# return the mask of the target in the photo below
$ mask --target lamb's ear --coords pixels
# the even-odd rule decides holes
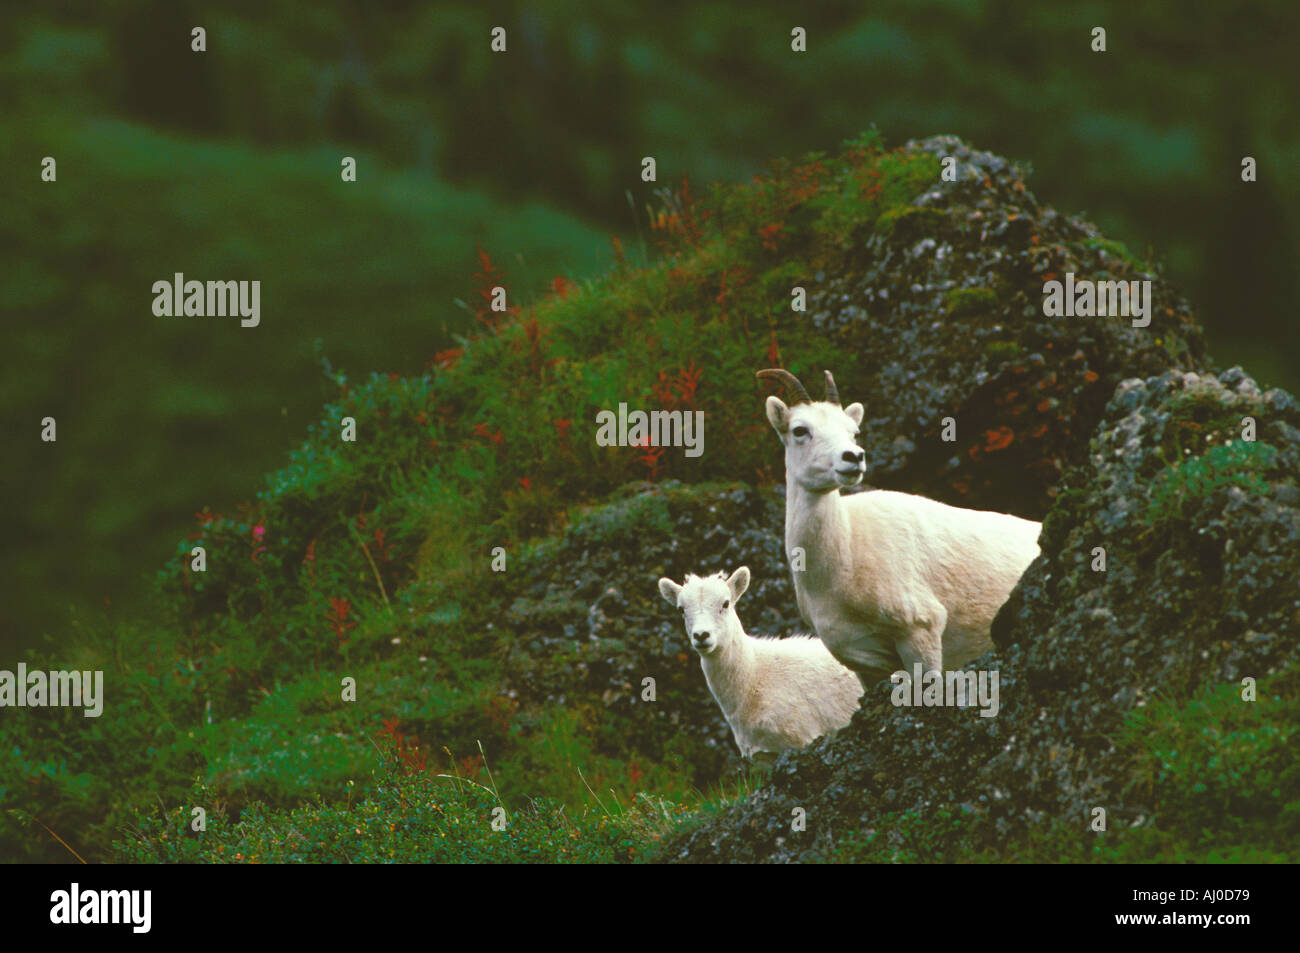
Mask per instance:
[[[858,401],[844,408],[845,414],[853,420],[855,424],[860,425],[864,416],[864,405]]]
[[[741,566],[726,580],[733,597],[733,602],[738,600],[746,591],[750,583],[750,571],[746,566]]]
[[[766,398],[766,414],[769,421],[779,435],[784,439],[789,427],[789,408],[781,399],[773,395]]]
[[[679,607],[679,598],[682,586],[667,577],[661,577],[658,583],[659,590],[664,600],[674,607]]]

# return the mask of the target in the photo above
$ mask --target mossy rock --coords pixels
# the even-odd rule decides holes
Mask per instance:
[[[996,364],[1005,361],[1014,360],[1022,355],[1022,347],[1016,341],[993,341],[985,346],[985,353],[992,363]]]
[[[946,316],[953,319],[983,314],[996,309],[998,302],[996,292],[990,288],[978,286],[974,287],[954,289],[945,296]],[[1018,348],[1014,342],[1007,342]]]
[[[1083,244],[1085,248],[1103,253],[1108,256],[1119,259],[1139,271],[1150,271],[1150,265],[1138,258],[1129,251],[1124,243],[1113,239],[1097,238],[1089,238],[1084,240]]]
[[[948,213],[943,210],[932,207],[906,205],[889,208],[878,217],[876,224],[876,232],[889,240],[904,241],[912,241],[942,232],[948,221]]]

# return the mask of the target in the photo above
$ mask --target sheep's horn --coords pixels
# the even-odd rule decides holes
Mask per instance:
[[[826,389],[826,400],[836,406],[840,406],[840,399],[838,393],[831,371],[825,369]]]
[[[776,380],[790,390],[795,396],[793,403],[812,403],[810,396],[798,379],[787,370],[776,368],[770,368],[757,371],[756,376],[759,379]]]

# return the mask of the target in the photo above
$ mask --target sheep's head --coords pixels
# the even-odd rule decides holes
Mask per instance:
[[[783,383],[794,398],[789,406],[777,396],[769,396],[766,401],[767,417],[785,446],[787,473],[808,492],[823,493],[858,484],[866,474],[865,454],[856,439],[864,413],[864,406],[858,402],[842,408],[831,371],[826,371],[826,400],[813,402],[796,377],[780,369],[765,369],[756,374],[761,379],[773,379]]]
[[[682,586],[665,576],[659,580],[659,590],[666,602],[682,610],[687,635],[692,647],[702,656],[713,654],[741,627],[734,605],[749,586],[751,572],[743,566],[727,577],[724,572],[702,577],[688,574]]]

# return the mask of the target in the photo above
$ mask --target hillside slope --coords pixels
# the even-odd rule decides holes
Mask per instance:
[[[805,844],[775,847],[775,821],[791,790],[826,790],[836,832],[865,834],[876,809],[851,797],[877,756],[852,740],[880,729],[878,699],[839,737],[781,762],[767,787],[742,768],[675,619],[654,593],[657,576],[750,565],[756,580],[743,617],[752,631],[787,635],[798,623],[781,549],[781,452],[764,419],[756,368],[778,363],[809,379],[830,366],[846,398],[867,403],[864,437],[872,485],[923,492],[948,502],[1049,518],[1049,526],[1074,527],[1082,497],[1061,474],[1091,472],[1090,439],[1122,380],[1210,369],[1191,308],[1148,266],[1082,220],[1038,203],[1015,165],[944,136],[888,150],[869,132],[835,154],[776,161],[755,181],[699,194],[687,184],[658,193],[650,213],[654,260],[616,248],[610,273],[580,284],[557,280],[552,297],[501,315],[481,303],[506,274],[483,259],[473,336],[432,358],[429,374],[352,379],[329,368],[336,394],[300,446],[251,503],[227,515],[205,510],[158,577],[163,626],[104,620],[86,624],[75,654],[29,661],[107,670],[112,703],[100,720],[50,709],[0,723],[0,848],[6,857],[65,858],[51,831],[93,860],[637,859],[668,837],[667,858],[781,859],[850,851],[823,828]],[[1145,329],[1123,318],[1043,318],[1042,283],[1064,275],[1153,281],[1154,319]],[[596,412],[620,405],[705,412],[706,451],[696,459],[675,448],[599,446],[592,437]],[[1268,430],[1269,403],[1260,424],[1279,456],[1215,462],[1230,474],[1244,467],[1285,496],[1286,434]],[[490,804],[506,806],[519,825],[495,842],[481,830]],[[901,753],[891,769],[911,796],[924,770]],[[187,807],[204,804],[214,822],[203,838],[187,833]],[[1034,566],[1015,605],[1042,615],[1065,593],[1027,599]],[[940,157],[957,158],[957,182],[940,179]],[[207,572],[190,571],[192,547],[207,550]],[[358,421],[356,443],[339,439],[344,417]],[[356,702],[340,699],[342,678],[356,679]],[[944,417],[958,422],[955,443],[940,439]],[[744,817],[762,818],[762,836],[740,830]],[[854,783],[831,782],[824,755]],[[807,290],[807,310],[791,308],[796,288]],[[658,684],[654,702],[643,698],[647,676]],[[969,739],[972,753],[992,744],[981,734]],[[917,718],[894,712],[900,732]],[[901,794],[880,809],[913,805]]]

